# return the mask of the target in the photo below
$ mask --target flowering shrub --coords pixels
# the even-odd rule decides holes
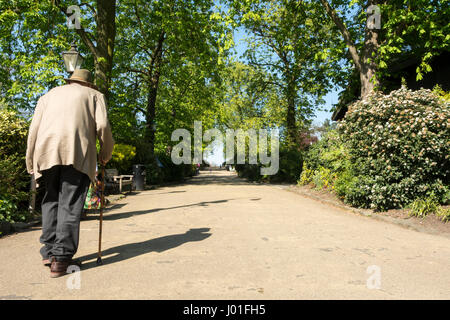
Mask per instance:
[[[25,221],[28,217],[28,192],[30,177],[26,171],[25,161],[25,157],[27,141],[28,122],[18,116],[16,112],[8,110],[5,106],[0,105],[0,221],[6,221],[10,222],[19,221]]]
[[[132,170],[133,161],[136,155],[136,147],[124,144],[116,144],[115,143],[111,161],[108,163],[108,167],[112,168],[116,168],[121,174],[130,174]]]
[[[339,133],[348,149],[349,159],[352,165],[356,179],[351,179],[351,185],[346,189],[345,201],[357,207],[368,207],[378,210],[403,207],[417,198],[429,196],[433,191],[440,203],[448,202],[450,164],[449,166],[450,148],[450,104],[429,90],[410,91],[404,87],[387,95],[375,93],[363,100],[350,105],[346,117],[338,126]]]

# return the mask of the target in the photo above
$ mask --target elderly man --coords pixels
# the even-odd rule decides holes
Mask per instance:
[[[42,203],[42,234],[39,241],[44,245],[40,250],[44,265],[50,266],[50,277],[59,277],[65,274],[74,254],[78,249],[80,218],[90,182],[95,180],[97,158],[96,137],[99,141],[100,149],[98,157],[99,162],[104,165],[110,160],[114,143],[108,118],[105,97],[93,86],[91,73],[87,70],[82,69],[75,71],[69,79],[65,79],[67,84],[53,89],[39,99],[34,114],[29,131],[26,159],[27,169],[30,174],[34,174],[38,183],[44,185],[45,193]]]

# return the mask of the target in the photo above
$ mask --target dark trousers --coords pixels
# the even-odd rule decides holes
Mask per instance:
[[[71,166],[66,166],[58,165],[42,172],[42,183],[45,189],[45,194],[42,203],[42,234],[40,238],[40,242],[45,245],[39,250],[44,260],[54,256],[59,261],[71,259],[78,249],[79,239],[79,235],[80,219],[90,182],[89,177],[85,174],[76,170]]]

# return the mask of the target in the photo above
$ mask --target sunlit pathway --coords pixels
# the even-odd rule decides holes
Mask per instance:
[[[42,267],[39,252],[40,230],[27,231],[0,239],[0,299],[255,299],[372,299],[417,298],[450,299],[450,239],[405,229],[395,225],[360,216],[308,199],[279,187],[247,183],[225,171],[205,172],[182,185],[166,187],[129,196],[113,206],[105,215],[103,234],[104,265],[96,267],[95,260],[98,237],[98,220],[82,221],[80,247],[77,256],[84,261],[81,273],[80,289],[71,289],[66,285],[71,276],[51,280],[48,268]],[[369,288],[380,284],[380,289]]]

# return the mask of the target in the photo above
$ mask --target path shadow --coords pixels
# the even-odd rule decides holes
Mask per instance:
[[[105,265],[121,261],[151,252],[161,252],[178,247],[185,243],[190,242],[202,241],[211,236],[210,228],[193,228],[182,234],[177,234],[165,236],[141,242],[126,244],[107,249],[102,252],[102,259],[103,265]],[[82,270],[86,270],[97,266],[96,261],[97,253],[75,258],[82,262]],[[91,262],[83,263],[86,261],[90,261]]]
[[[107,212],[113,210],[119,209],[125,206],[127,204],[125,203],[115,203],[117,204],[113,204],[109,206],[104,209],[104,212]]]
[[[127,203],[117,203],[115,204],[109,205],[104,208],[103,211],[105,213],[115,210],[121,209],[123,207],[127,205]],[[98,214],[100,213],[100,209],[88,209],[90,210],[86,210],[87,214]]]
[[[146,193],[138,194],[138,196],[152,196],[164,194],[171,194],[184,193],[187,191],[183,190],[178,190],[180,191],[170,191],[166,192],[152,193]],[[154,189],[152,190],[145,190],[148,191],[154,191],[158,189]],[[163,188],[167,188],[169,186],[163,186]],[[170,185],[169,187],[171,187]]]
[[[97,220],[99,219],[100,209],[88,209],[90,210],[86,210],[86,215],[84,215],[81,217],[81,221]],[[105,214],[111,212],[111,211],[120,209],[128,204],[124,203],[121,203],[119,204],[113,204],[108,206],[103,209],[103,214]]]
[[[11,235],[21,233],[29,232],[38,230],[42,230],[42,223],[40,222],[32,226],[22,228],[18,228],[11,232],[5,235]],[[99,218],[100,210],[98,209],[90,209],[86,211],[86,215],[85,216],[81,215],[80,221],[98,220]],[[116,204],[108,205],[104,210],[104,214],[114,210],[116,210],[120,209],[126,205],[126,203],[119,203],[121,204]],[[41,220],[41,218],[38,219]]]
[[[172,191],[168,192],[158,193],[159,194],[168,194],[179,193],[183,193],[187,191],[181,190],[179,191]]]
[[[237,176],[237,174],[228,174],[224,175],[218,174],[214,172],[201,172],[201,174],[183,182],[182,185],[207,185],[211,184],[222,185],[229,185],[250,186],[254,186],[254,184],[250,183],[244,179]]]
[[[235,199],[223,199],[225,200],[205,201],[201,202],[192,204],[176,206],[163,208],[157,208],[146,210],[126,212],[111,214],[103,216],[103,220],[115,220],[132,217],[133,216],[151,213],[160,211],[173,209],[190,207],[199,206],[206,207],[212,204],[224,203]],[[85,220],[96,220],[99,218],[96,216],[88,216]]]

